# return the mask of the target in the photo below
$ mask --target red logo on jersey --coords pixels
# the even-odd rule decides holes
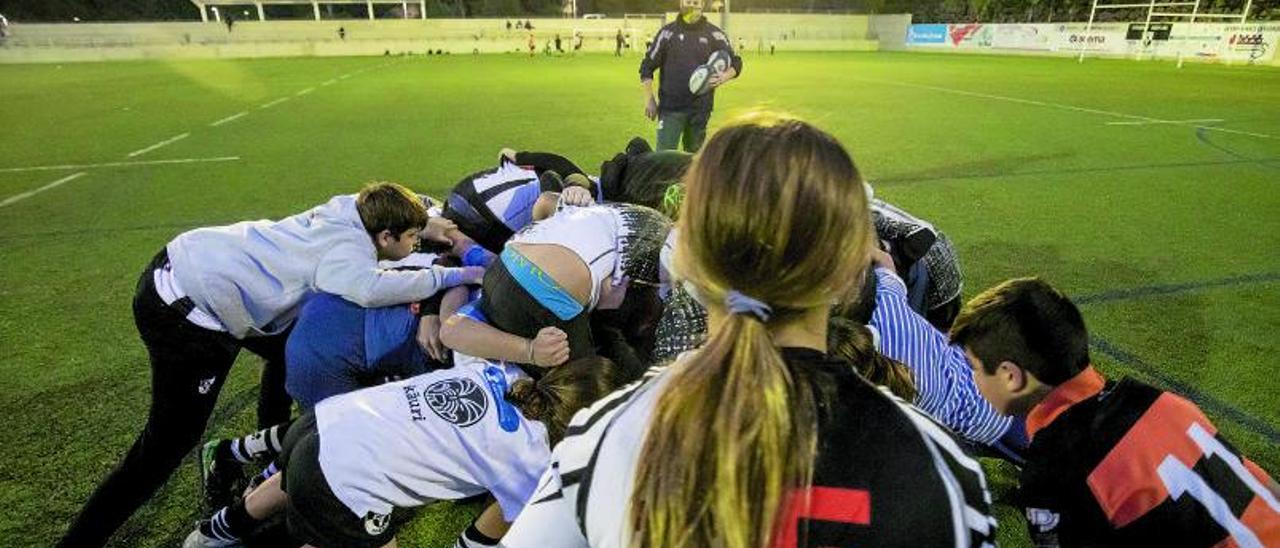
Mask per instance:
[[[814,520],[862,525],[869,525],[871,518],[871,507],[870,494],[867,490],[815,486],[794,492],[789,495],[782,518],[778,525],[777,541],[773,544],[777,548],[792,548],[797,546],[800,520]]]

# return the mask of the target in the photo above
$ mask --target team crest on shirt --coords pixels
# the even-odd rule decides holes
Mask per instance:
[[[1035,508],[1026,508],[1026,517],[1030,525],[1038,529],[1039,532],[1046,532],[1051,531],[1057,527],[1060,521],[1060,515],[1050,510]]]
[[[454,378],[436,382],[423,389],[422,395],[433,412],[443,419],[458,426],[465,427],[477,423],[485,414],[488,407],[488,401],[482,388],[474,380],[463,378]]]
[[[364,521],[364,527],[367,533],[372,536],[377,536],[383,534],[387,529],[390,523],[390,514],[378,514],[371,511],[366,514]]]

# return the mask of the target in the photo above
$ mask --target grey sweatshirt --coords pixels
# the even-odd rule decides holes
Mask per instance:
[[[374,245],[357,212],[355,195],[341,195],[306,212],[277,221],[248,221],[227,226],[200,228],[183,233],[166,245],[173,275],[182,289],[199,308],[216,316],[235,338],[279,333],[289,326],[304,298],[315,290],[335,294],[363,307],[382,307],[425,299],[444,288],[460,283],[462,269],[437,267],[413,271],[379,270]]]

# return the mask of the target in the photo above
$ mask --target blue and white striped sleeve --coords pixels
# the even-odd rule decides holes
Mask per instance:
[[[881,334],[881,353],[908,366],[912,373],[918,393],[915,405],[965,438],[979,443],[990,444],[999,439],[1011,425],[1011,419],[1000,415],[979,393],[962,351],[952,345],[946,336],[908,306],[906,285],[889,269],[877,268],[876,306],[870,322]]]
[[[906,285],[891,270],[877,267],[874,272],[877,277],[876,302],[870,323],[880,332],[882,354],[905,364],[912,372],[918,393],[916,405],[925,411],[941,419],[945,404],[946,383],[937,361],[938,352],[947,346],[947,342],[936,329],[909,307]]]

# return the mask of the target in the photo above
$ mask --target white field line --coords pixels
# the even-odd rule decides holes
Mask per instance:
[[[1209,118],[1207,119],[1173,120],[1145,121],[1120,121],[1106,122],[1106,125],[1121,126],[1133,126],[1155,124],[1191,124],[1224,122],[1226,120],[1215,118]]]
[[[338,79],[330,79],[320,84],[323,86],[328,86],[336,83]]]
[[[348,74],[344,74],[338,77],[341,80],[345,80],[351,77],[353,75],[350,73],[346,73]]]
[[[208,125],[211,127],[217,127],[235,120],[240,118],[248,114],[248,111],[243,111],[236,114],[220,119]]]
[[[0,202],[0,207],[4,207],[16,202],[20,201],[45,191],[49,190],[86,175],[86,172],[78,172],[62,178],[30,191],[25,192],[11,196]]]
[[[131,158],[150,152],[186,138],[191,134],[189,133],[184,133],[182,134],[139,150],[134,151],[128,154],[127,157]]]
[[[314,87],[310,87],[300,91],[295,94],[297,96],[302,96],[310,93],[314,91],[315,89]]]
[[[1037,106],[1093,114],[1102,115],[1150,123],[1184,125],[1204,130],[1245,135],[1269,139],[1278,139],[1272,135],[1197,124],[1193,121],[1185,121],[1167,120],[1150,117],[1070,105],[975,92],[936,86],[877,80],[867,82],[887,85],[929,90],[946,93]]]
[[[261,109],[266,109],[271,108],[282,103],[289,101],[293,97],[285,96],[269,102],[264,104],[259,107]]]
[[[126,167],[152,165],[181,164],[238,161],[242,158],[236,156],[227,156],[225,157],[199,158],[171,159],[161,160],[112,162],[89,164],[72,164],[37,166],[9,168],[0,168],[0,173],[11,173],[41,171],[54,171],[109,167]]]

